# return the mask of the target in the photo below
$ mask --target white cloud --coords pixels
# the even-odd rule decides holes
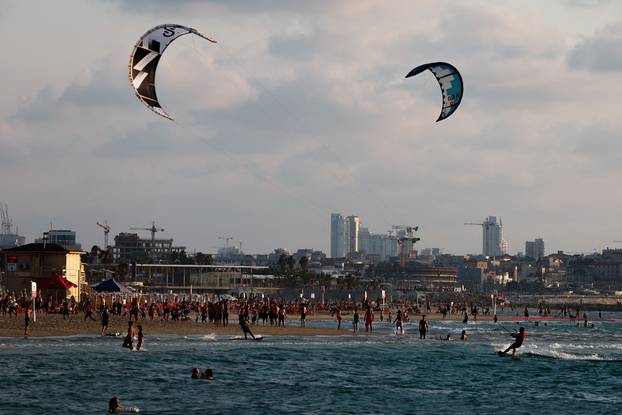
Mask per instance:
[[[426,246],[441,246],[457,252],[477,252],[479,233],[464,229],[461,223],[491,215],[503,216],[512,250],[523,250],[524,240],[543,235],[550,248],[579,249],[611,238],[600,222],[614,219],[609,207],[621,203],[613,189],[620,164],[616,133],[620,128],[618,99],[611,91],[615,81],[615,53],[606,56],[608,37],[615,38],[618,26],[609,25],[586,38],[563,24],[576,7],[555,2],[554,12],[539,13],[534,2],[519,9],[508,3],[470,2],[460,7],[448,2],[418,2],[414,5],[368,1],[304,3],[304,9],[282,1],[209,3],[188,1],[171,9],[169,2],[102,2],[65,8],[53,25],[42,16],[32,16],[33,29],[14,41],[0,65],[0,72],[9,85],[0,106],[0,174],[6,181],[3,199],[31,238],[53,221],[77,230],[86,245],[101,240],[94,221],[108,219],[115,233],[156,220],[180,243],[204,250],[217,243],[217,234],[234,234],[250,251],[264,252],[278,246],[327,248],[329,212],[358,213],[372,230],[383,231],[395,223],[419,223]],[[171,46],[162,60],[157,79],[160,101],[179,121],[172,123],[148,111],[133,95],[127,80],[127,54],[139,35],[150,26],[170,20],[196,27],[219,40],[219,47],[186,36]],[[404,75],[417,64],[443,59],[458,66],[466,82],[463,104],[450,119],[435,124],[440,108],[440,90],[430,73],[405,80]],[[28,9],[15,7],[3,14],[4,33],[12,33]],[[36,42],[46,65],[34,65],[29,46]],[[611,5],[590,8],[590,19],[604,18]],[[571,235],[580,232],[586,240],[573,242]]]

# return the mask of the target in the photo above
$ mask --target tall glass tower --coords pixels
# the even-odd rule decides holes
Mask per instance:
[[[344,223],[344,219],[342,215],[338,213],[331,214],[330,247],[330,253],[332,258],[338,258],[345,257],[345,246]]]
[[[483,256],[498,257],[503,255],[502,250],[502,223],[500,219],[498,223],[496,216],[490,216],[485,219],[482,225],[483,235]]]

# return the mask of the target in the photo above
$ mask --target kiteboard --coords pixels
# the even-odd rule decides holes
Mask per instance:
[[[254,339],[251,337],[245,338],[242,336],[237,336],[232,338],[231,340],[238,340],[259,341],[263,340],[263,336],[261,335],[256,335]]]
[[[497,351],[498,356],[503,357],[508,357],[514,359],[519,359],[519,357],[518,356],[507,353],[505,353],[502,351]]]

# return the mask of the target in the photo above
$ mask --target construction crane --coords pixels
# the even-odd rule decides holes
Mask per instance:
[[[418,231],[418,226],[395,225],[391,227],[395,230],[395,238],[397,241],[400,248],[400,267],[403,269],[405,266],[406,259],[408,255],[407,249],[408,247],[407,242],[414,244],[421,239],[415,236],[415,232]]]
[[[8,211],[8,206],[5,202],[5,204],[0,203],[0,207],[1,227],[0,234],[8,235],[12,233],[12,222],[9,216]]]
[[[483,222],[477,223],[471,222],[467,222],[463,224],[466,226],[481,226],[483,229],[483,231],[487,232],[490,225],[487,219]],[[482,249],[482,254],[485,254],[486,250],[486,249],[484,246]]]
[[[103,225],[102,223],[96,222],[97,226],[101,227],[104,231],[104,249],[108,249],[108,236],[111,228],[110,225],[109,226],[106,220]]]
[[[478,223],[468,222],[463,224],[466,226],[470,226],[468,225],[476,226],[480,226],[485,227],[483,226],[488,226],[488,223]]]
[[[162,228],[157,228],[154,221],[152,223],[152,227],[148,228],[136,227],[131,227],[128,229],[133,230],[143,230],[151,232],[151,238],[152,242],[155,241],[155,234],[158,232],[162,232],[165,230]]]
[[[155,221],[152,221],[152,227],[148,228],[136,227],[131,227],[128,229],[133,230],[142,230],[151,232],[151,259],[155,261],[155,254],[156,250],[155,243],[155,234],[158,232],[162,232],[165,230],[162,228],[157,228],[155,224]]]
[[[233,240],[235,238],[228,236],[219,236],[218,239],[221,240],[225,240],[225,251],[227,252],[227,256],[228,254],[229,241]]]

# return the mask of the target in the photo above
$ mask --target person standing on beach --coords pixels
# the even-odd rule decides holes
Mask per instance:
[[[63,317],[63,319],[66,319],[69,314],[69,305],[66,299],[65,299],[61,307],[61,313]]]
[[[107,330],[109,325],[109,316],[110,318],[108,307],[104,304],[102,307],[102,320],[101,325],[102,323],[102,327],[101,336],[105,336]]]
[[[136,321],[138,321],[139,308],[138,305],[138,298],[133,298],[131,302],[130,309],[130,319],[132,319],[132,318]]]
[[[26,308],[25,310],[24,323],[24,337],[28,337],[29,332],[30,318],[30,308]]]
[[[368,332],[372,332],[373,328],[372,324],[374,319],[374,315],[372,310],[370,306],[368,306],[366,311],[365,314],[365,331]]]
[[[422,319],[420,320],[419,325],[420,339],[426,339],[426,335],[428,330],[428,323],[425,319],[425,315],[422,315]]]
[[[278,327],[285,327],[285,323],[284,325],[286,314],[285,307],[283,303],[282,303],[278,305],[278,312],[277,310],[278,318]]]
[[[353,330],[355,333],[358,332],[359,316],[358,311],[355,307],[353,317],[353,323],[352,321],[353,326]]]
[[[306,321],[306,313],[307,309],[306,308],[306,304],[302,303],[300,307],[300,327],[305,327]]]
[[[91,320],[96,321],[96,320],[93,316],[93,314],[90,302],[89,303],[88,301],[84,303],[84,321],[85,321],[90,318]]]
[[[229,318],[229,310],[228,301],[225,299],[223,302],[222,313],[222,317],[223,327],[224,327],[228,326]]]

